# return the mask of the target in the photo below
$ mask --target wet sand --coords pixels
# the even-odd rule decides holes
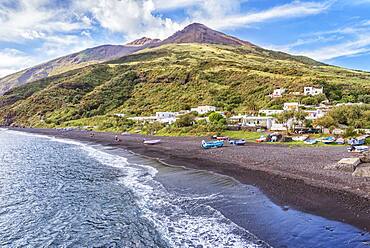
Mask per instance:
[[[244,146],[237,147],[228,145],[219,149],[204,150],[200,147],[201,137],[151,137],[139,135],[118,135],[120,141],[116,142],[114,133],[94,133],[94,137],[90,136],[91,132],[83,131],[66,131],[50,129],[15,129],[15,130],[98,143],[100,144],[124,148],[138,154],[158,159],[166,163],[185,167],[207,170],[231,176],[243,183],[250,184],[258,187],[277,204],[314,214],[353,225],[366,231],[370,231],[370,178],[352,177],[351,173],[323,169],[327,165],[334,164],[342,158],[359,156],[354,154],[349,154],[344,146],[312,147],[290,147],[283,145],[260,144],[248,143]],[[161,139],[162,143],[155,145],[145,145],[141,142],[145,139]]]

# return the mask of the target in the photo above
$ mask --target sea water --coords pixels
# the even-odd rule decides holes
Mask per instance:
[[[5,130],[0,130],[0,247],[270,247],[368,247],[370,238],[369,234],[348,225],[275,205],[255,187],[239,183],[232,178],[208,172],[165,165],[155,160],[136,155],[124,150],[56,138],[28,134]]]

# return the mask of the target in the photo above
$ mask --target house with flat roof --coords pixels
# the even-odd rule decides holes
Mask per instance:
[[[259,114],[263,114],[267,116],[271,116],[280,114],[285,111],[283,110],[279,110],[267,109],[263,109],[259,111]]]
[[[261,127],[269,129],[272,125],[272,124],[276,122],[276,118],[264,116],[257,116],[243,115],[239,115],[237,116],[233,116],[229,118],[229,121],[235,124],[239,124],[240,126],[249,127]]]
[[[275,98],[282,97],[282,96],[286,91],[286,89],[282,88],[277,88],[279,89],[275,89],[272,94],[269,95],[270,97]]]
[[[308,114],[306,117],[307,120],[314,120],[322,117],[325,116],[326,112],[321,109],[316,109],[314,110],[304,110],[304,112]]]
[[[299,103],[297,102],[286,102],[288,103],[284,103],[283,110],[286,111],[298,111],[299,109]]]
[[[304,87],[304,95],[307,96],[313,96],[321,94],[325,93],[323,91],[323,88],[308,87]]]
[[[210,106],[207,105],[203,106],[199,106],[195,108],[191,108],[191,112],[196,112],[201,115],[204,114],[211,112],[213,112],[217,110],[217,108],[213,106]]]
[[[156,121],[163,123],[170,124],[174,123],[176,121],[178,113],[176,112],[156,112],[155,118],[156,116]]]

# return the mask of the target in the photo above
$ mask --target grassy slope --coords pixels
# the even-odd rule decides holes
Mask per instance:
[[[61,124],[67,121],[120,112],[129,113],[135,115],[150,114],[156,111],[175,111],[191,106],[196,106],[202,104],[212,104],[227,110],[245,111],[269,106],[275,104],[265,97],[276,87],[286,87],[290,91],[302,91],[304,86],[308,85],[317,86],[324,86],[330,96],[340,98],[349,95],[370,94],[370,73],[349,70],[336,67],[320,65],[304,58],[305,63],[297,62],[300,57],[290,57],[284,54],[249,48],[240,48],[216,45],[185,44],[187,45],[168,45],[142,51],[105,64],[89,66],[42,80],[17,88],[0,98],[0,122],[6,116],[12,118],[16,123],[29,125],[48,126],[53,126]]]

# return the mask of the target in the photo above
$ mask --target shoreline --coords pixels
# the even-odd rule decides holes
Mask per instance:
[[[153,146],[144,145],[141,140],[151,137],[139,135],[119,135],[121,142],[114,142],[115,133],[106,133],[94,132],[94,137],[90,137],[91,132],[81,131],[65,131],[54,129],[30,129],[8,128],[12,130],[96,143],[103,145],[126,149],[131,152],[161,161],[167,164],[189,168],[211,171],[217,173],[230,176],[243,183],[256,186],[276,204],[283,207],[288,206],[295,209],[352,225],[369,232],[370,228],[370,178],[352,178],[351,173],[324,170],[325,163],[331,163],[343,155],[352,156],[347,153],[344,148],[334,147],[306,148],[299,147],[293,148],[282,145],[248,144],[243,147],[235,147],[227,146],[221,149],[202,150],[199,145],[202,138],[196,137],[154,137],[162,140],[161,144]]]

